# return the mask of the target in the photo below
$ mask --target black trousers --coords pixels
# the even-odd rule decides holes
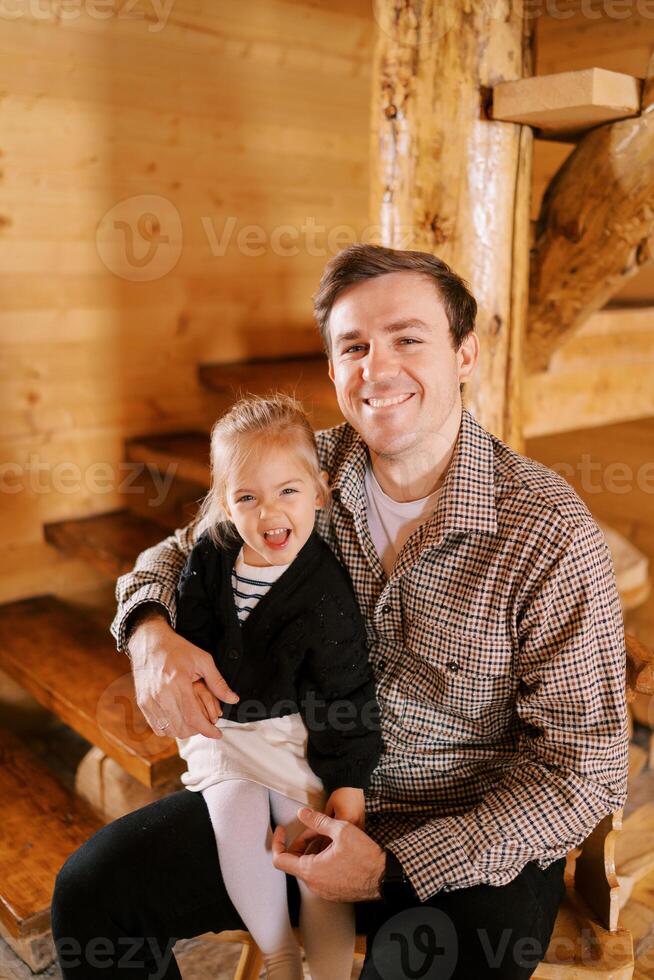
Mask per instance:
[[[171,951],[176,939],[245,927],[228,896],[221,878],[214,835],[203,795],[183,789],[106,825],[70,856],[58,874],[52,904],[52,927],[59,963],[65,980],[91,980],[95,978],[178,980],[181,975]],[[362,975],[365,980],[433,980],[481,980],[485,977],[519,980],[530,977],[546,949],[563,892],[563,859],[543,871],[532,862],[508,885],[497,887],[484,885],[438,894],[424,906],[392,908],[379,901],[357,904],[357,928],[368,936],[368,952]],[[289,905],[296,924],[300,897],[295,880],[289,877]]]

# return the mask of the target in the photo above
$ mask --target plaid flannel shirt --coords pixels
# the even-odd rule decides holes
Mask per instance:
[[[364,487],[367,448],[348,423],[316,434],[322,467],[329,472],[333,493],[332,513],[318,517],[318,529],[350,573],[367,628],[381,714],[384,751],[366,794],[366,832],[397,856],[421,901],[437,892],[481,884],[503,885],[534,859],[543,869],[583,841],[602,816],[622,807],[626,797],[628,751],[623,620],[611,560],[604,537],[581,500],[564,480],[543,466],[516,453],[482,428],[466,409],[436,511],[408,539],[387,579],[369,534]],[[126,617],[140,604],[155,601],[164,605],[174,626],[176,581],[197,533],[192,524],[139,556],[134,570],[117,581],[118,611],[111,630],[124,650]]]

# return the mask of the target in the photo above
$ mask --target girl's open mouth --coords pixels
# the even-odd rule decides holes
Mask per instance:
[[[278,550],[284,548],[290,538],[291,530],[288,528],[277,528],[264,532],[264,538],[268,547]]]

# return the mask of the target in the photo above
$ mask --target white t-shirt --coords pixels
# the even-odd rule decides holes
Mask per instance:
[[[406,502],[399,502],[388,496],[379,485],[370,464],[367,465],[364,483],[367,503],[367,518],[372,540],[385,572],[389,577],[397,556],[413,531],[428,519],[434,511],[443,487],[420,499]]]

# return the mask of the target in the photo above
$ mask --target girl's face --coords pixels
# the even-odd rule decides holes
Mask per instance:
[[[262,450],[253,452],[245,463],[229,476],[226,488],[225,511],[244,540],[243,555],[245,563],[257,566],[290,564],[308,539],[314,527],[315,510],[324,504],[323,498],[300,455],[287,447],[273,445]]]

